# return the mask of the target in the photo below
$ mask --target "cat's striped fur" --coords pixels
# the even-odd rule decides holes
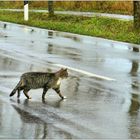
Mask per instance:
[[[68,77],[68,74],[67,69],[63,69],[62,67],[62,69],[54,73],[50,73],[36,72],[32,72],[24,73],[21,77],[19,82],[15,88],[13,90],[10,95],[11,96],[13,96],[16,92],[17,91],[18,93],[18,97],[17,95],[18,99],[20,96],[20,92],[22,89],[24,94],[28,99],[32,98],[28,95],[29,90],[34,89],[43,88],[42,100],[43,98],[44,100],[46,92],[51,88],[55,90],[62,99],[64,99],[64,98],[60,92],[60,88],[61,80]]]

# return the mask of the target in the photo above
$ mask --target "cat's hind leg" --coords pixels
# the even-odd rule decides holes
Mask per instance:
[[[20,87],[16,90],[18,90],[17,98],[20,98],[20,91],[24,89],[24,87]]]
[[[30,89],[24,89],[23,91],[24,95],[28,98],[26,99],[31,99],[31,98],[28,94],[28,93]]]

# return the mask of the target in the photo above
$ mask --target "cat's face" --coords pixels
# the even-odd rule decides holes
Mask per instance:
[[[61,79],[62,77],[63,79],[68,77],[68,73],[67,69],[63,69],[63,67],[60,71],[61,74],[60,75]]]

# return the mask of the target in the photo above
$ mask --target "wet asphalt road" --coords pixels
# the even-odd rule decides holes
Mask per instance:
[[[106,40],[98,38],[89,37],[66,33],[41,29],[2,22],[0,22],[0,138],[41,138],[72,139],[81,138],[85,139],[90,138],[100,138],[113,139],[119,138],[123,139],[136,138],[140,138],[140,75],[139,64],[140,60],[139,53],[132,51],[134,47],[140,47],[134,45]],[[62,82],[61,91],[68,98],[62,101],[53,90],[49,90],[46,96],[46,100],[42,102],[41,97],[42,89],[34,90],[29,91],[32,98],[31,100],[27,100],[23,94],[19,100],[15,96],[10,99],[9,95],[11,91],[15,86],[19,80],[20,75],[25,72],[32,71],[47,71],[51,72],[59,69],[63,66],[69,68],[69,78]]]

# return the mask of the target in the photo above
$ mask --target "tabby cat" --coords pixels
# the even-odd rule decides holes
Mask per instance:
[[[31,99],[31,98],[28,94],[29,90],[34,89],[43,88],[42,100],[43,98],[44,100],[46,92],[51,88],[55,90],[58,95],[63,99],[64,99],[64,96],[61,94],[60,89],[61,80],[68,77],[68,74],[67,69],[65,69],[61,68],[60,70],[54,73],[49,73],[45,72],[47,73],[39,72],[32,72],[24,73],[21,77],[19,82],[15,88],[13,90],[10,95],[11,96],[13,96],[16,92],[17,90],[18,92],[17,98],[18,97],[19,99],[20,95],[20,91],[23,90],[24,95],[29,99]]]

